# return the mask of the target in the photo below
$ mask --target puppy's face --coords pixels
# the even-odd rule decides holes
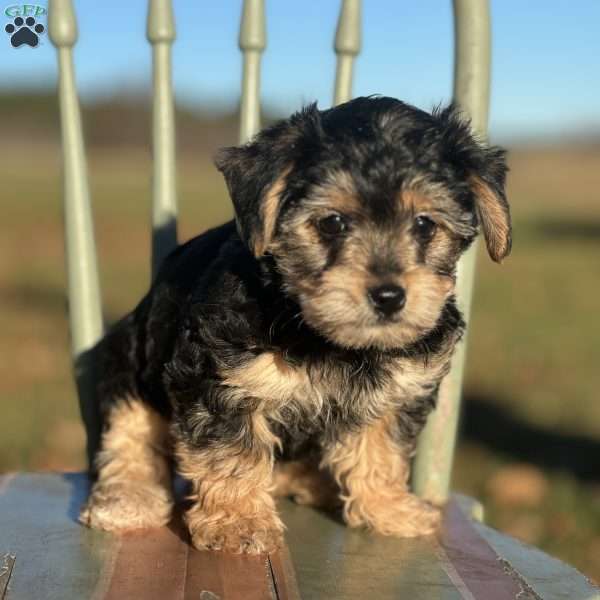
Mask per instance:
[[[411,343],[431,330],[435,325],[446,301],[453,291],[455,263],[464,244],[456,230],[465,227],[460,214],[454,214],[445,190],[428,189],[417,179],[388,192],[381,190],[371,197],[359,191],[359,184],[349,171],[335,170],[323,181],[311,185],[302,199],[283,211],[270,249],[274,256],[288,292],[299,301],[305,321],[337,344],[347,347],[366,347],[393,348]]]
[[[467,124],[451,109],[431,115],[390,98],[360,98],[325,112],[312,107],[261,133],[249,145],[225,150],[217,163],[225,175],[235,206],[241,235],[258,258],[271,253],[283,280],[285,292],[299,303],[304,321],[330,340],[343,347],[388,349],[403,347],[423,337],[434,328],[449,297],[454,291],[456,262],[482,226],[491,257],[499,261],[510,251],[510,221],[503,189],[506,169],[502,150],[486,147],[474,139]]]

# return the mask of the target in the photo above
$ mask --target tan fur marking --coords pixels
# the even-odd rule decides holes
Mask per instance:
[[[501,205],[497,196],[485,182],[476,176],[470,178],[471,187],[477,199],[476,203],[478,215],[480,219],[489,255],[496,262],[500,262],[510,253],[511,245],[511,232],[510,217],[507,209]]]
[[[274,474],[274,495],[291,498],[298,504],[315,506],[323,508],[334,508],[340,504],[339,495],[339,490],[329,473],[319,468],[317,464],[305,461],[292,461],[276,463]]]
[[[99,477],[92,489],[90,496],[80,515],[80,521],[90,527],[107,530],[127,530],[162,526],[170,520],[173,501],[171,487],[171,475],[166,456],[169,452],[170,441],[167,422],[150,407],[137,399],[127,399],[114,406],[109,415],[107,429],[102,437],[101,450],[95,459]]]
[[[398,197],[398,201],[405,210],[411,210],[416,214],[423,212],[431,211],[434,206],[430,198],[417,190],[411,189],[406,189],[401,191]]]
[[[431,181],[429,172],[415,171],[407,175],[403,181],[402,190],[400,198],[405,194],[408,205],[412,204],[422,210],[435,209],[436,204],[448,199],[448,189],[443,183]]]
[[[251,450],[237,448],[193,449],[178,441],[175,451],[179,472],[192,483],[192,492],[189,498],[193,503],[185,516],[193,544],[198,549],[209,549],[252,554],[274,551],[282,545],[283,524],[278,516],[272,495],[273,445],[280,442],[269,430],[265,419],[259,414],[253,415],[253,431],[257,446]]]
[[[361,431],[347,434],[324,453],[322,466],[330,468],[342,491],[341,497],[344,504],[343,514],[346,522],[352,527],[365,526],[381,534],[402,537],[411,537],[434,533],[440,521],[439,510],[419,499],[408,491],[409,466],[408,457],[392,439],[391,432],[394,427],[394,415],[390,414]]]
[[[413,216],[422,215],[426,215],[433,219],[438,226],[439,226],[433,240],[440,239],[440,233],[445,232],[447,237],[449,231],[459,235],[465,231],[465,227],[470,230],[470,225],[458,224],[450,218],[449,213],[441,208],[446,204],[451,201],[448,190],[440,184],[433,184],[429,182],[420,181],[417,179],[404,185],[402,190],[397,197],[397,201],[404,211],[412,213]]]
[[[337,210],[343,213],[350,213],[357,212],[362,210],[361,204],[356,196],[357,192],[354,183],[350,174],[345,171],[337,171],[329,174],[325,182],[320,186],[313,189],[310,195],[305,202],[305,206],[313,209],[320,208],[328,212]]]
[[[255,442],[261,445],[265,450],[267,452],[272,454],[272,449],[275,447],[282,449],[281,441],[270,429],[264,415],[260,412],[256,412],[252,414],[253,435]]]
[[[434,326],[447,299],[454,287],[454,281],[449,277],[436,274],[426,267],[416,267],[403,274],[399,279],[401,285],[405,288],[407,296],[406,305],[401,316],[407,323],[423,329],[430,329]]]
[[[254,240],[254,253],[256,257],[260,257],[266,252],[271,241],[274,233],[277,217],[279,210],[280,197],[286,185],[286,179],[292,167],[288,167],[275,181],[265,195],[260,208],[262,227],[262,231],[258,234]]]
[[[279,354],[271,352],[264,352],[248,363],[238,368],[222,372],[223,383],[228,386],[239,389],[240,397],[254,397],[265,401],[278,403],[303,390],[309,385],[308,375],[305,368],[292,366]]]

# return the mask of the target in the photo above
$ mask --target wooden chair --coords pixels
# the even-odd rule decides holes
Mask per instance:
[[[24,474],[0,476],[0,599],[150,599],[193,598],[203,600],[304,599],[407,598],[454,598],[491,600],[509,598],[562,598],[570,600],[600,598],[600,591],[572,568],[483,525],[480,504],[448,493],[456,433],[465,351],[464,343],[455,355],[453,370],[443,383],[438,406],[420,439],[414,472],[414,491],[429,500],[448,501],[443,528],[439,538],[401,540],[384,538],[350,530],[323,513],[282,501],[281,511],[287,526],[287,548],[277,554],[261,557],[231,556],[192,549],[178,518],[167,528],[118,537],[80,527],[75,519],[89,488],[86,474]],[[89,452],[99,440],[99,421],[93,402],[94,365],[92,348],[104,333],[84,149],[72,56],[78,32],[71,0],[49,0],[49,34],[58,52],[64,175],[64,206],[72,357]],[[177,242],[174,119],[170,56],[175,30],[170,0],[149,0],[147,36],[153,48],[154,72],[153,136],[154,170],[152,193],[153,246],[152,255],[153,272]],[[490,26],[488,0],[453,0],[456,35],[454,99],[472,118],[473,128],[482,136],[486,135],[489,99]],[[259,130],[260,58],[266,44],[264,0],[244,0],[239,43],[244,56],[242,83],[240,141],[245,141]],[[360,49],[360,0],[343,0],[334,44],[337,55],[334,102],[339,103],[351,98],[353,62]],[[468,317],[476,252],[472,248],[459,266],[459,302]]]

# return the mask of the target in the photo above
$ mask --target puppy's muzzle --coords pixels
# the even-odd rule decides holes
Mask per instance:
[[[384,318],[390,318],[397,313],[402,310],[406,302],[406,294],[404,288],[393,284],[387,284],[376,287],[370,288],[367,293],[369,300],[377,313]]]

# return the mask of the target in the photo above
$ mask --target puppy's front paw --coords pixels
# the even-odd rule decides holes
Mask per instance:
[[[353,503],[347,506],[344,512],[346,520],[350,526],[366,526],[377,533],[398,537],[414,537],[433,534],[439,529],[442,514],[440,508],[434,506],[412,494],[405,492],[401,492],[396,495],[384,495],[378,500],[372,499],[368,504],[358,503]]]
[[[161,527],[170,521],[173,504],[173,499],[170,491],[162,486],[145,483],[115,483],[109,484],[98,482],[93,488],[90,497],[80,512],[79,521],[87,526],[108,531],[121,531]]]
[[[192,509],[186,516],[186,522],[190,531],[192,543],[197,549],[203,549],[218,550],[233,553],[257,554],[274,552],[283,546],[283,525],[279,519],[270,515],[249,517],[229,515],[225,517],[215,519],[210,516],[197,513]]]

